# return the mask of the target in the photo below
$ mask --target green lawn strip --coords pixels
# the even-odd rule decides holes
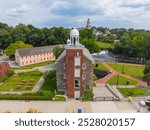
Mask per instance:
[[[54,101],[66,101],[66,97],[62,95],[57,95],[54,97]]]
[[[118,79],[118,85],[126,85],[127,81],[131,82],[130,83],[129,85],[136,85],[139,83],[137,81],[130,79],[127,78],[122,76],[119,76]],[[111,85],[116,85],[117,81],[117,76],[112,77],[110,80],[109,79],[107,83],[109,83]]]
[[[143,72],[144,68],[144,66],[137,66],[122,64],[115,64],[109,63],[108,65],[112,67],[112,68],[118,72],[122,73],[122,69],[124,71],[124,75],[125,74],[132,76],[136,78],[142,79],[143,75],[144,76]]]
[[[149,92],[145,90],[140,88],[118,88],[118,90],[126,96],[128,97],[129,96],[140,96],[144,95],[148,93]]]
[[[24,66],[16,69],[32,69],[32,68],[45,66],[50,64],[54,64],[54,62],[46,61],[48,62],[44,62],[31,65],[25,66]]]
[[[30,87],[34,87],[37,83],[43,74],[40,72],[36,70],[37,71],[35,71],[24,73],[14,76],[9,77],[0,87],[0,91],[9,91],[13,89],[15,91],[26,91],[26,87],[28,86],[30,82],[29,82],[30,80],[34,80],[33,85]],[[22,88],[17,88],[17,85],[23,81],[24,80],[28,81],[21,87]]]
[[[104,50],[112,47],[113,43],[101,42],[96,42],[97,46],[98,44],[99,46],[102,50]]]
[[[57,88],[56,83],[56,71],[51,71],[47,74],[49,75],[46,77],[44,82],[41,88],[39,89],[41,90],[48,91],[55,92],[56,88]]]
[[[101,63],[97,63],[94,65],[94,69],[96,69],[104,71],[110,71]],[[96,67],[96,64],[98,64],[98,67]]]

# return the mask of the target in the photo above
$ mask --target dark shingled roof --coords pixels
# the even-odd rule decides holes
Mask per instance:
[[[52,52],[53,48],[57,47],[55,46],[42,46],[44,47],[39,47],[25,48],[17,49],[18,52],[21,57],[28,56],[36,55],[41,54],[49,53]]]

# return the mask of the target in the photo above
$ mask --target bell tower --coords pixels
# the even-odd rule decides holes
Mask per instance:
[[[90,18],[88,18],[86,26],[86,29],[91,29],[91,25]]]
[[[79,31],[75,28],[73,28],[70,33],[70,37],[71,45],[74,46],[78,46],[79,44]]]

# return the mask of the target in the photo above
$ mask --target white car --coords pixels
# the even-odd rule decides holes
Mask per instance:
[[[141,100],[139,104],[141,105],[139,106],[146,107],[146,105],[145,101],[143,101]]]

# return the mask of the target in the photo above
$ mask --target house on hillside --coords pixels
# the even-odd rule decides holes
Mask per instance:
[[[0,62],[0,76],[7,75],[5,74],[9,73],[10,69],[10,65],[6,62]]]
[[[0,55],[3,55],[3,51],[4,50],[0,49]]]
[[[15,57],[16,63],[20,66],[25,66],[39,63],[49,61],[55,61],[55,57],[52,51],[53,51],[53,50],[55,46],[45,46],[43,47],[39,47],[27,48],[17,49],[15,53]]]
[[[93,70],[93,64],[95,63],[93,58],[90,53],[88,49],[83,46],[83,45],[79,43],[79,31],[75,28],[71,30],[70,35],[70,39],[67,40],[67,44],[65,47],[65,49],[56,61],[56,70],[57,86],[59,91],[63,91],[65,92],[67,97],[70,98],[72,98],[79,99],[84,91],[91,91],[92,89],[93,79],[94,75]]]

